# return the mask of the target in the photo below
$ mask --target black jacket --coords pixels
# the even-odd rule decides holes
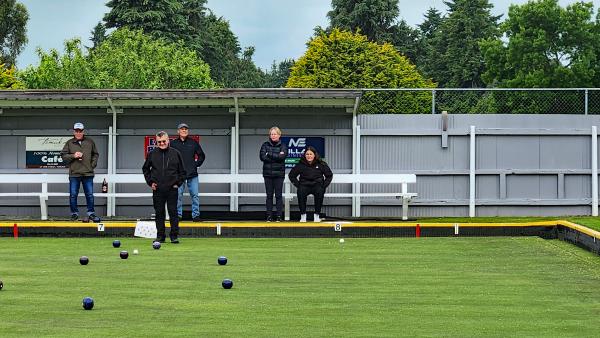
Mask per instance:
[[[202,149],[198,142],[188,136],[183,142],[178,138],[170,142],[170,146],[178,150],[182,156],[185,169],[186,173],[186,178],[193,178],[198,176],[197,169],[199,167],[202,165],[205,159],[205,154]]]
[[[178,187],[182,185],[185,179],[186,174],[181,154],[176,149],[169,147],[164,150],[157,147],[149,153],[142,168],[146,183],[150,186],[156,182],[158,186],[158,190],[169,190],[175,185]]]
[[[288,176],[291,182],[297,187],[300,185],[307,186],[312,186],[319,184],[326,188],[328,187],[332,180],[333,174],[327,163],[321,160],[315,161],[311,164],[308,163],[305,158],[302,158],[298,164],[291,170]]]
[[[263,143],[259,155],[260,159],[263,163],[263,177],[285,177],[285,159],[288,155],[288,151],[287,146],[280,141],[276,143],[274,143],[270,140]]]

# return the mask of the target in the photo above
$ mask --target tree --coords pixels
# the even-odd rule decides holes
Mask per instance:
[[[14,66],[6,67],[6,64],[0,64],[0,90],[9,89],[23,89],[24,87],[23,83],[16,78],[15,74],[16,71]]]
[[[294,64],[286,86],[293,88],[415,88],[434,87],[434,83],[423,78],[405,56],[398,53],[392,45],[387,43],[381,44],[370,42],[366,36],[359,34],[340,30],[336,28],[329,34],[324,33],[310,40],[306,53]],[[363,101],[361,106],[365,111],[402,112],[426,112],[430,108],[431,94],[426,92],[400,93],[386,97],[374,95]]]
[[[500,16],[492,16],[489,11],[493,6],[486,0],[452,0],[444,3],[449,7],[449,13],[432,35],[430,42],[427,59],[423,67],[426,75],[431,77],[443,87],[476,88],[485,85],[480,75],[486,70],[479,44],[482,40],[499,37],[498,22]]]
[[[274,60],[272,64],[271,70],[266,72],[265,77],[265,83],[264,87],[269,88],[278,88],[285,87],[291,72],[291,68],[294,66],[295,62],[293,59],[285,59],[277,64]]]
[[[27,87],[35,89],[50,88],[64,89],[81,88],[116,88],[177,89],[212,88],[217,86],[210,77],[210,70],[208,65],[198,58],[195,52],[186,48],[180,43],[170,43],[144,34],[140,31],[132,31],[122,27],[111,33],[101,45],[86,54],[83,49],[81,43],[78,39],[65,42],[65,52],[62,56],[54,49],[48,53],[38,50],[40,66],[28,68],[20,74]]]
[[[170,43],[161,39],[157,40],[143,34],[139,31],[131,31],[127,29],[121,29],[112,33],[91,55],[94,70],[98,72],[104,86],[111,88],[139,88],[160,89],[173,88],[182,89],[205,88],[213,88],[217,85],[210,79],[210,69],[208,65],[197,57],[195,52],[187,48],[181,43]]]
[[[92,49],[94,49],[98,47],[106,38],[106,29],[104,25],[100,22],[93,28],[92,33],[91,31],[92,36],[90,40],[93,44]]]
[[[560,7],[557,0],[539,0],[520,5],[510,6],[507,20],[501,25],[501,32],[505,34],[505,39],[488,39],[481,44],[488,70],[484,74],[485,81],[491,85],[505,87],[594,87],[600,85],[598,80],[599,69],[597,65],[599,48],[598,39],[598,27],[592,18],[594,6],[590,3],[577,2],[564,8]]]
[[[446,66],[446,62],[443,57],[445,50],[445,46],[442,41],[444,38],[442,34],[436,34],[440,28],[444,20],[440,12],[434,8],[429,8],[425,15],[424,21],[418,26],[420,43],[420,51],[414,61],[418,68],[427,76],[434,77],[435,74],[441,74]]]
[[[253,63],[252,58],[254,51],[254,47],[247,47],[243,52],[240,46],[237,37],[231,30],[228,22],[221,17],[218,17],[212,13],[208,13],[202,22],[202,26],[197,28],[198,32],[202,32],[198,42],[200,46],[199,56],[211,66],[211,72],[215,81],[225,87],[233,88],[256,87],[261,87],[264,80],[264,76],[258,68]]]
[[[482,76],[489,85],[503,87],[520,87],[524,88],[539,87],[597,87],[600,83],[600,69],[598,65],[598,56],[600,51],[598,23],[593,20],[593,5],[589,3],[574,3],[564,8],[560,7],[557,0],[541,0],[529,2],[520,6],[514,5],[510,6],[507,20],[501,26],[501,32],[505,35],[504,39],[488,39],[481,44],[488,70]],[[495,100],[499,110],[517,113],[569,113],[580,112],[584,110],[581,99],[576,92],[564,91],[559,97],[550,92],[511,92]]]
[[[111,10],[104,15],[105,28],[117,28],[126,27],[132,30],[141,30],[145,33],[151,35],[156,38],[163,38],[169,41],[175,42],[179,40],[188,33],[189,29],[186,18],[183,14],[183,5],[181,1],[177,0],[110,0],[105,4]]]
[[[423,44],[419,30],[413,28],[407,24],[405,20],[401,20],[398,24],[391,28],[392,34],[389,41],[395,46],[397,50],[408,58],[413,64],[418,65],[423,53]]]
[[[10,66],[14,65],[17,57],[23,49],[27,42],[26,29],[26,24],[29,18],[29,15],[25,6],[15,0],[3,0],[0,3],[0,63],[4,63],[10,67]]]
[[[418,27],[420,31],[422,36],[426,39],[431,38],[438,29],[443,22],[443,18],[441,14],[436,8],[430,7],[425,15],[425,19]]]
[[[330,21],[329,32],[333,28],[337,28],[354,32],[358,30],[372,41],[385,42],[391,42],[391,37],[393,33],[393,26],[399,14],[398,0],[332,0],[332,9],[327,15]]]
[[[38,67],[30,66],[23,71],[19,72],[17,76],[24,82],[26,88],[35,89],[62,89],[85,88],[98,88],[94,83],[95,75],[89,63],[83,50],[79,39],[75,39],[65,41],[65,50],[62,56],[55,48],[46,53],[38,47],[36,51],[40,60]]]
[[[198,56],[210,65],[213,78],[223,87],[243,87],[259,85],[264,82],[264,74],[254,64],[251,58],[244,58],[237,36],[231,31],[229,24],[226,20],[213,14],[206,6],[207,0],[110,0],[107,5],[112,10],[104,16],[106,28],[127,27],[133,29],[142,29],[144,33],[173,42],[183,41],[187,47],[197,52]]]

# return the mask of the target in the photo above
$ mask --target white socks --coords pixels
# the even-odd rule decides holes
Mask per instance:
[[[320,218],[319,214],[315,213],[314,216],[314,222],[319,222],[321,221]]]

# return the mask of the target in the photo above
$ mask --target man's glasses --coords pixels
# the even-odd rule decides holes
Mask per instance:
[[[156,143],[159,144],[166,144],[167,142],[167,140],[157,140]]]
[[[75,133],[83,133],[83,130],[75,129],[77,130],[74,130]]]

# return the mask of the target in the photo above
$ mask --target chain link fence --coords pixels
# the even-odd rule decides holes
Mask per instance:
[[[445,110],[451,114],[591,114],[600,114],[600,89],[458,89],[432,89],[426,88],[410,89],[364,89],[359,108],[359,113],[364,114],[438,114]]]

